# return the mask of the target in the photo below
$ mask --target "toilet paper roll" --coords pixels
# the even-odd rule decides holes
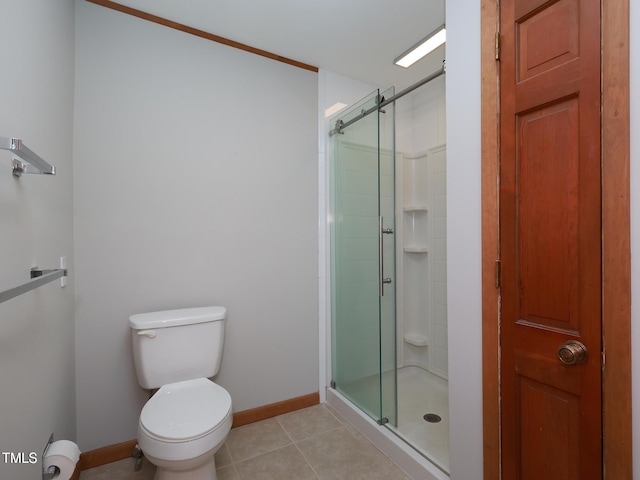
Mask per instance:
[[[80,457],[80,451],[78,447],[74,442],[67,440],[59,440],[50,444],[44,457],[43,462],[43,470],[48,473],[51,467],[56,468],[59,474],[53,478],[57,480],[69,480],[73,474]]]

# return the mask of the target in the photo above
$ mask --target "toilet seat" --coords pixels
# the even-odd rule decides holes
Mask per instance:
[[[184,460],[197,457],[223,443],[231,427],[232,419],[232,410],[231,397],[225,389],[204,377],[192,380],[178,382],[162,386],[143,408],[140,416],[138,428],[138,443],[144,452],[154,457],[166,460]]]
[[[144,406],[140,416],[140,424],[149,436],[161,441],[170,442],[183,442],[197,439],[209,434],[220,426],[231,410],[231,397],[225,389],[205,378],[199,378],[170,384],[162,386],[150,400]]]

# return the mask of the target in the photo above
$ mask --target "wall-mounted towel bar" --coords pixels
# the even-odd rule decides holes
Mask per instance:
[[[43,270],[36,267],[31,269],[30,274],[31,280],[22,285],[0,292],[0,303],[4,302],[38,287],[60,278],[67,276],[67,269],[59,269]]]
[[[18,177],[23,173],[38,173],[55,175],[55,167],[51,165],[23,144],[21,139],[10,137],[0,137],[0,149],[12,151],[24,161],[13,159],[13,174]]]

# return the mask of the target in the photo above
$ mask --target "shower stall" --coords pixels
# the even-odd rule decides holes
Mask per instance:
[[[329,145],[329,192],[331,332],[331,388],[348,402],[421,455],[445,475],[449,472],[448,425],[446,264],[446,158],[444,122],[444,69],[396,95],[393,89],[375,91],[332,120]]]

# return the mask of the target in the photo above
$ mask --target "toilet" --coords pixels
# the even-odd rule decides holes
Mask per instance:
[[[232,422],[232,403],[229,393],[211,380],[219,371],[223,349],[226,309],[219,306],[212,306],[162,311],[132,315],[129,319],[132,336],[134,360],[138,382],[144,389],[158,389],[143,407],[140,415],[137,438],[139,446],[147,459],[157,467],[155,480],[216,480],[215,453],[223,444],[230,430]]]

